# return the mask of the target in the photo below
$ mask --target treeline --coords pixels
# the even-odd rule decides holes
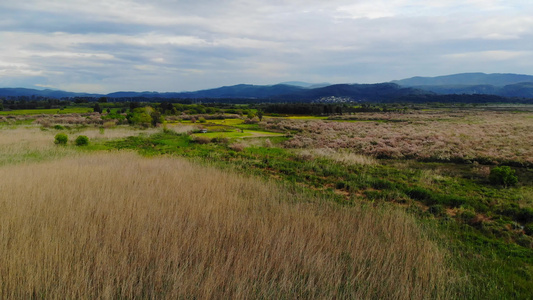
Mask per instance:
[[[375,105],[378,104],[393,104],[410,103],[414,104],[429,103],[468,103],[472,104],[493,103],[520,103],[533,104],[533,99],[523,98],[510,98],[496,95],[476,94],[450,94],[446,95],[428,94],[418,94],[420,93],[391,97],[380,97],[376,100],[360,100],[354,99],[351,103],[331,102],[316,102],[316,100],[302,99],[297,99],[293,97],[261,98],[168,98],[141,96],[139,97],[97,97],[81,96],[56,99],[39,96],[8,96],[0,97],[6,109],[22,109],[53,108],[75,104],[84,104],[98,102],[104,102],[120,104],[135,103],[162,103],[185,104],[256,105],[270,104],[275,105],[273,109],[283,110],[290,106],[291,112],[278,112],[281,113],[299,113],[293,110],[302,111],[307,110],[307,113],[316,114],[328,114],[337,113],[335,109],[343,109],[343,113],[351,111],[344,111],[344,104],[356,104],[367,103]],[[299,109],[290,105],[297,105]],[[331,104],[333,107],[324,107]]]
[[[52,99],[40,100],[26,100],[28,99],[16,100],[10,99],[8,100],[0,99],[0,106],[1,110],[6,109],[14,110],[19,109],[36,109],[43,108],[47,109],[64,107],[72,104],[72,102],[67,100]]]
[[[272,104],[259,106],[258,108],[269,114],[281,114],[304,115],[335,115],[350,114],[360,112],[393,112],[404,111],[408,108],[403,105],[388,105],[384,104],[376,105],[377,104],[364,103],[360,105],[336,104],[304,104],[298,103],[294,104],[288,103],[283,104]]]
[[[515,97],[511,98],[500,96],[495,95],[477,94],[449,94],[445,95],[425,94],[419,95],[410,95],[402,96],[386,102],[389,103],[395,102],[414,103],[418,104],[425,103],[455,103],[474,104],[497,103],[510,103],[533,104],[533,99],[521,98],[517,98]]]

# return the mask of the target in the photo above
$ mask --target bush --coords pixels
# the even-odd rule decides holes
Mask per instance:
[[[524,207],[519,210],[515,218],[517,220],[521,222],[526,223],[533,222],[533,208]]]
[[[428,212],[436,216],[442,216],[446,213],[445,209],[442,205],[436,204],[438,205],[433,205],[429,207]]]
[[[407,191],[406,193],[411,199],[421,201],[429,205],[434,204],[433,197],[432,193],[427,190],[426,190],[422,188],[416,187]]]
[[[228,144],[229,140],[227,139],[229,138],[223,137],[218,136],[220,137],[215,137],[211,139],[212,144],[213,143],[220,144]]]
[[[207,137],[199,136],[201,137],[196,136],[198,137],[194,137],[192,141],[195,143],[202,144],[207,144],[211,142],[211,139]]]
[[[518,183],[518,179],[516,175],[515,174],[515,170],[511,169],[509,166],[500,166],[502,167],[497,167],[493,168],[490,172],[489,179],[492,184],[498,185],[502,185],[506,187],[515,185]]]
[[[531,223],[526,225],[525,224],[524,229],[525,233],[531,236],[533,236],[533,223]]]
[[[89,144],[89,138],[87,136],[81,135],[76,138],[75,143],[78,146],[84,146]]]
[[[458,213],[458,218],[464,222],[469,223],[473,222],[473,221],[476,216],[476,212],[471,209],[467,208],[469,209],[460,210],[459,215]]]
[[[237,152],[240,152],[244,150],[245,148],[245,146],[243,144],[239,143],[234,143],[230,145],[229,144],[229,148]]]
[[[55,144],[66,145],[68,141],[68,136],[66,134],[62,133],[58,133],[55,137]]]

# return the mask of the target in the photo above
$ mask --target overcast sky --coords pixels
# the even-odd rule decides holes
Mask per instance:
[[[149,91],[188,91],[242,83],[255,84],[273,84],[286,81],[345,83],[366,83],[383,82],[415,76],[434,76],[468,72],[533,74],[533,1],[529,0],[350,0],[273,0],[269,1],[247,0],[25,0],[0,0],[0,87],[52,88],[78,92]]]

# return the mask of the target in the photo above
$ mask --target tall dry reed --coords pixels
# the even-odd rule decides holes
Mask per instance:
[[[311,199],[276,185],[170,158],[147,159],[128,153],[110,153],[69,158],[30,165],[8,165],[0,169],[0,298],[86,299],[91,298],[238,298],[368,298],[409,299],[447,298],[449,273],[442,255],[434,244],[426,239],[414,220],[399,210],[347,207]]]
[[[48,131],[42,131],[37,128],[29,128],[22,127],[11,129],[0,128],[0,165],[26,163],[31,163],[36,161],[61,158],[68,155],[72,155],[76,153],[74,149],[58,146],[54,144],[54,136],[56,132]]]

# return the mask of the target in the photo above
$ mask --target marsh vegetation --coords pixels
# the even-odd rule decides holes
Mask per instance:
[[[193,122],[191,114],[155,127],[122,125],[94,115],[19,116],[3,119],[0,143],[0,297],[5,298],[327,298],[393,298],[397,299],[456,298],[530,298],[533,274],[533,175],[531,171],[532,113],[525,111],[440,110],[405,113],[364,113],[334,118],[264,116],[262,121],[247,122],[245,116],[231,119],[205,119],[205,123]],[[491,173],[518,179],[512,184],[500,183]],[[53,143],[59,133],[69,137],[64,146]],[[89,144],[77,148],[75,140],[80,136],[86,136]]]

